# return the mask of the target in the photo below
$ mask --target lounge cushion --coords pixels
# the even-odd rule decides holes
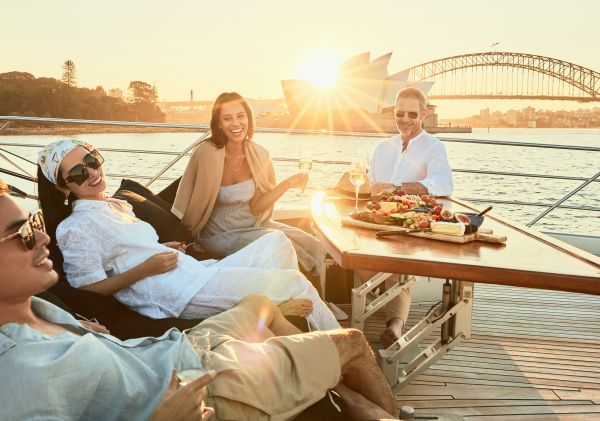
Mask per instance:
[[[124,179],[119,188],[112,197],[126,201],[131,205],[136,216],[154,227],[159,237],[159,241],[163,243],[171,241],[182,241],[186,243],[193,241],[193,237],[174,215],[170,212],[171,204],[160,197],[154,194],[151,190],[132,180]]]

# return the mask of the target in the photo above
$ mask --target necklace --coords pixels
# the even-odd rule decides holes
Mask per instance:
[[[228,159],[230,158],[230,154],[229,156],[226,152],[225,155],[225,162],[231,171],[236,172],[240,170],[244,162],[245,156],[243,153],[239,155],[233,157],[233,159],[237,159],[237,158],[241,157],[240,164],[235,168],[230,164]]]

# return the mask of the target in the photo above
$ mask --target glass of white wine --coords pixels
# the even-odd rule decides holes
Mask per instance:
[[[351,161],[350,182],[354,185],[355,189],[355,207],[354,212],[358,212],[358,197],[360,188],[366,181],[368,166],[368,161],[364,158],[356,158]]]
[[[203,371],[206,372],[211,369],[211,344],[210,331],[202,329],[191,328],[183,331],[183,332],[191,344],[198,355],[201,361]]]
[[[211,353],[211,347],[210,332],[207,330],[201,330],[193,328],[183,331],[183,332],[191,344],[201,360],[201,367],[186,369],[177,372],[177,378],[181,387],[190,383],[208,373],[211,368]],[[204,401],[201,402],[201,412],[204,413]]]
[[[305,154],[301,154],[299,161],[299,168],[300,172],[305,174],[309,173],[312,168],[313,162],[313,161],[311,157]],[[306,185],[305,185],[298,194],[299,196],[303,196],[305,191]]]

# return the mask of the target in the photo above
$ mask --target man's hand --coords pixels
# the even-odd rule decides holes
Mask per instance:
[[[163,253],[158,253],[152,256],[143,262],[144,270],[147,275],[145,276],[152,276],[168,272],[176,267],[178,262],[178,254],[175,252],[161,252]]]
[[[371,195],[375,195],[383,191],[389,191],[394,190],[394,185],[390,183],[386,183],[379,182],[375,183],[372,183],[370,187],[371,191]]]
[[[79,323],[84,327],[93,331],[104,334],[110,334],[110,331],[103,325],[91,321],[85,320],[78,320]]]
[[[402,183],[401,190],[408,194],[415,194],[420,195],[429,194],[427,188],[419,182],[412,182],[410,183]],[[395,189],[394,185],[389,183],[383,183],[379,182],[371,185],[371,194],[374,195],[383,191],[391,191]]]
[[[430,194],[425,186],[418,182],[413,182],[411,183],[403,183],[402,186],[402,190],[409,194],[423,195]]]
[[[209,419],[214,413],[214,409],[210,407],[203,407],[203,401],[206,395],[206,385],[216,377],[216,373],[211,371],[186,385],[180,388],[175,369],[172,376],[169,386],[155,410],[151,418],[152,421],[178,421],[191,420],[204,421]]]

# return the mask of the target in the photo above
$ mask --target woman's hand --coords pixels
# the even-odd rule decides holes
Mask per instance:
[[[178,262],[178,252],[168,252],[157,253],[131,269],[119,274],[91,284],[80,287],[82,289],[98,293],[104,295],[112,295],[130,286],[135,283],[148,277],[158,275],[169,271],[175,268]]]
[[[287,189],[292,188],[304,188],[306,185],[308,181],[308,173],[297,173],[282,182],[286,185]]]
[[[154,255],[149,258],[142,263],[146,276],[152,276],[168,272],[176,267],[178,262],[178,253],[174,252],[162,252]]]
[[[170,242],[166,242],[162,244],[166,246],[172,248],[185,253],[186,247],[185,243],[183,242],[176,241],[172,241]]]
[[[165,392],[162,399],[156,408],[151,418],[152,421],[174,421],[193,420],[204,421],[209,419],[214,413],[214,409],[210,407],[203,407],[203,401],[206,395],[206,385],[215,378],[216,373],[211,371],[186,385],[180,388],[175,369],[168,388]]]

